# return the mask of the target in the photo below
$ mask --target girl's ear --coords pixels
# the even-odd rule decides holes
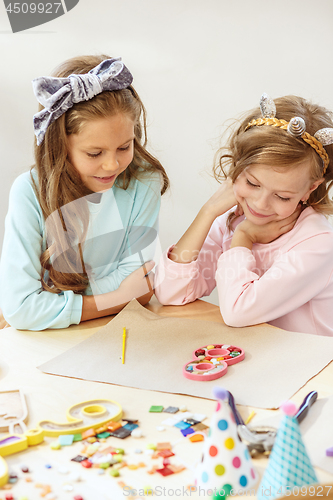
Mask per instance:
[[[322,182],[326,179],[322,178],[314,182],[310,188],[304,195],[301,199],[300,201],[307,201],[311,193],[311,192],[315,191]]]

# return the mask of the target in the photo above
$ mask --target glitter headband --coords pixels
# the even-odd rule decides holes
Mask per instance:
[[[45,77],[40,77],[33,80],[33,90],[38,102],[44,106],[44,109],[34,115],[34,131],[37,138],[37,144],[40,145],[44,138],[47,129],[52,123],[69,109],[76,103],[89,100],[104,91],[120,90],[129,87],[133,80],[132,75],[119,58],[106,59],[86,74],[72,74],[67,78]]]
[[[298,137],[302,139],[313,148],[322,159],[323,163],[323,175],[324,175],[329,164],[329,157],[324,147],[333,143],[333,128],[324,128],[317,131],[313,136],[306,132],[306,127],[304,119],[300,117],[294,117],[288,122],[285,120],[275,118],[276,112],[276,107],[274,101],[265,93],[261,95],[260,104],[260,109],[262,114],[262,118],[251,120],[246,127],[245,131],[254,126],[267,125],[287,130],[288,133],[295,137]]]

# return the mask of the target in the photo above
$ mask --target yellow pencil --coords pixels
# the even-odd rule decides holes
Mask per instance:
[[[122,354],[122,364],[126,363],[125,362],[125,351],[126,335],[126,329],[124,326],[123,331],[123,337]]]
[[[252,419],[256,414],[253,410],[248,417],[245,422],[245,425],[247,425]]]

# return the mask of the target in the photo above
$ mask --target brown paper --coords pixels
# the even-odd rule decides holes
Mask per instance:
[[[109,323],[91,337],[39,367],[45,373],[157,391],[184,394],[213,399],[212,388],[217,385],[224,387],[233,393],[236,403],[261,408],[277,408],[281,402],[291,397],[310,379],[325,367],[333,358],[333,338],[285,331],[269,326],[263,325],[244,328],[232,328],[223,324],[203,321],[159,316],[149,311],[133,300]],[[229,367],[228,372],[223,377],[212,381],[195,381],[185,378],[182,373],[183,365],[193,359],[193,352],[201,346],[220,343],[235,345],[245,350],[245,360]],[[125,364],[121,362],[123,334],[124,326],[127,331],[125,358]]]

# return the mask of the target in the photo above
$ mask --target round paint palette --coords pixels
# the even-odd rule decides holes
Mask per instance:
[[[183,374],[186,378],[194,380],[207,381],[213,380],[221,377],[227,373],[228,365],[233,365],[243,360],[245,356],[244,350],[236,346],[224,344],[210,344],[196,349],[193,353],[193,359],[184,365],[183,370]]]

